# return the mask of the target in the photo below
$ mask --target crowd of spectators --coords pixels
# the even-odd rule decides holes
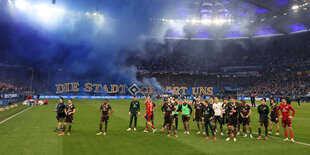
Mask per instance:
[[[29,89],[28,87],[18,84],[18,82],[14,82],[14,80],[10,80],[5,82],[4,81],[0,81],[0,93],[18,93],[22,92],[30,90]]]
[[[253,94],[260,96],[271,96],[269,95],[278,96],[278,95],[285,96],[302,96],[310,93],[310,72],[281,72],[273,73],[268,73],[253,75],[207,75],[185,74],[154,73],[146,74],[138,74],[137,78],[141,81],[144,78],[156,78],[160,85],[164,88],[167,86],[180,86],[195,87],[199,86],[208,87],[214,87],[218,88],[218,92],[222,94],[229,93],[237,93],[241,96],[250,96]]]
[[[146,44],[145,51],[142,53],[129,57],[127,64],[136,66],[140,70],[145,70],[153,72],[161,71],[162,72],[171,72],[190,71],[195,73],[212,72],[222,72],[222,67],[231,66],[261,66],[265,72],[293,71],[300,70],[309,70],[310,66],[310,37],[309,32],[305,33],[267,38],[244,39],[238,40],[202,41],[193,40],[167,41],[163,44]]]
[[[239,94],[247,96],[254,94],[262,96],[275,95],[305,95],[310,93],[310,37],[309,32],[305,33],[276,37],[239,40],[203,41],[192,40],[180,41],[167,41],[163,44],[151,44],[152,48],[146,46],[145,50],[148,57],[141,58],[142,55],[130,57],[129,65],[134,65],[143,73],[148,74],[138,74],[138,80],[148,77],[155,77],[162,86],[209,86],[219,88],[219,93],[225,93],[226,88],[236,88]]]

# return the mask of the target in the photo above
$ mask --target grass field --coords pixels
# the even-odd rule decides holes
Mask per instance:
[[[109,102],[115,111],[110,118],[107,136],[96,136],[99,127],[99,108],[104,100],[73,100],[76,107],[76,112],[72,129],[71,136],[58,136],[59,133],[54,132],[57,123],[56,118],[56,114],[53,109],[58,100],[49,100],[49,105],[45,106],[23,107],[0,113],[0,119],[2,120],[23,110],[23,112],[8,120],[0,124],[0,154],[27,154],[31,155],[36,154],[229,154],[308,154],[310,150],[310,117],[309,113],[310,109],[310,104],[304,103],[301,107],[297,107],[293,102],[293,106],[296,110],[296,114],[293,120],[294,139],[298,142],[302,142],[304,144],[298,143],[284,142],[283,128],[280,129],[280,136],[270,137],[269,141],[263,140],[257,140],[257,135],[254,133],[254,139],[237,136],[237,142],[230,141],[226,142],[226,136],[217,136],[218,140],[204,140],[205,135],[196,135],[197,129],[196,123],[191,121],[190,127],[191,135],[183,135],[183,126],[180,118],[179,121],[179,137],[166,137],[166,132],[146,133],[141,132],[145,129],[145,121],[142,117],[145,112],[145,106],[142,104],[141,114],[139,117],[137,131],[126,132],[129,122],[129,117],[128,112],[130,100],[110,100]],[[155,125],[159,130],[163,121],[163,115],[158,108],[155,113]],[[258,117],[255,107],[251,116],[253,132],[257,133]],[[154,102],[159,106],[161,101]]]

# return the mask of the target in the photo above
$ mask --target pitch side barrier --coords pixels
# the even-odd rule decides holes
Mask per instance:
[[[11,93],[13,94],[0,94],[0,106],[2,106],[6,105],[10,103],[13,103],[19,101],[19,94],[15,94]]]
[[[40,99],[59,99],[60,97],[60,96],[65,99],[133,99],[133,96],[70,96],[54,95],[40,95]],[[138,96],[136,97],[142,99],[145,97],[143,96]],[[192,99],[192,97],[186,97],[186,99]],[[208,96],[203,99],[209,99],[209,96]],[[34,96],[34,99],[38,98],[36,97],[38,96]]]
[[[241,100],[251,100],[251,97],[239,97],[236,99]],[[263,97],[256,97],[255,100],[259,100],[263,99]],[[268,98],[264,98],[268,101],[271,99]]]

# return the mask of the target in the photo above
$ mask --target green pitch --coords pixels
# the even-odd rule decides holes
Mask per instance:
[[[191,120],[190,129],[191,135],[183,135],[183,129],[182,120],[179,118],[179,137],[167,136],[166,132],[159,132],[163,121],[163,115],[159,108],[155,111],[155,125],[158,129],[156,133],[145,133],[141,132],[145,129],[145,120],[143,116],[145,112],[145,106],[141,103],[141,114],[138,119],[138,124],[137,131],[126,132],[129,124],[129,117],[128,113],[130,100],[108,100],[115,112],[110,118],[107,135],[105,136],[95,136],[99,129],[99,108],[104,100],[74,100],[73,102],[76,106],[76,112],[72,129],[71,136],[59,136],[54,130],[57,123],[56,118],[56,114],[53,110],[58,100],[49,100],[49,105],[45,106],[23,107],[24,106],[8,111],[0,112],[0,119],[3,120],[15,114],[19,114],[0,124],[0,154],[67,154],[229,154],[308,154],[310,150],[310,117],[309,113],[310,109],[310,104],[304,103],[299,108],[296,103],[292,103],[297,113],[293,119],[294,140],[301,143],[283,142],[284,135],[283,131],[280,127],[280,136],[275,136],[275,125],[273,135],[267,140],[257,140],[257,134],[254,134],[254,139],[237,136],[237,142],[230,141],[226,142],[226,136],[217,135],[218,140],[204,140],[205,135],[196,135],[197,129],[196,123]],[[251,117],[253,132],[257,133],[258,117],[256,108],[252,108],[252,113]],[[160,106],[160,101],[156,101],[157,106]],[[263,128],[262,133],[265,133]]]

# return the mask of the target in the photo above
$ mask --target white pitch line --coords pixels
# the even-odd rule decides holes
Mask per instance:
[[[0,124],[2,124],[11,119],[20,114],[33,107],[32,105],[31,107],[30,107],[19,112],[15,114],[0,122]]]
[[[293,143],[301,144],[306,146],[310,146],[310,144],[296,141]],[[268,137],[271,137],[277,139],[284,140],[284,138],[282,138],[274,136],[268,135]],[[253,132],[251,133],[257,134],[259,133]]]
[[[301,144],[301,145],[310,146],[310,144],[302,142],[295,141],[294,143]],[[277,139],[284,140],[284,138],[277,137],[269,135],[267,136],[270,137]],[[251,132],[253,133],[258,135],[258,133],[256,132]],[[226,128],[228,127],[224,126],[222,127]]]

